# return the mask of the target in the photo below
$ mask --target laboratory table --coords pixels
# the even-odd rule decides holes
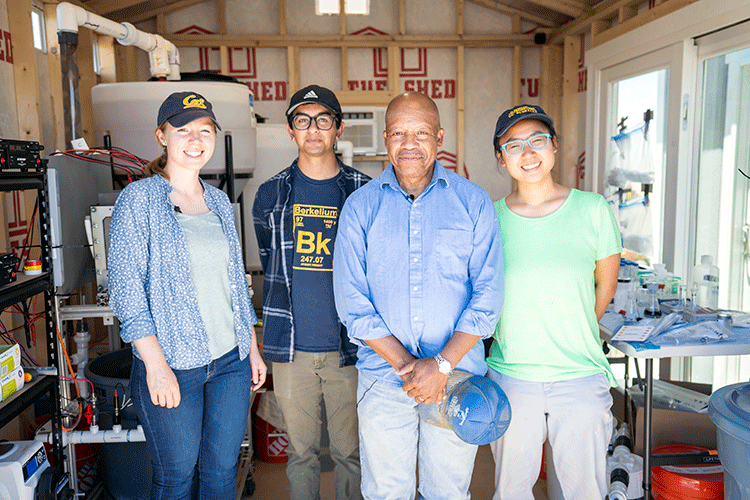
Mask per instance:
[[[610,342],[613,335],[612,330],[600,322],[599,327],[601,339],[626,355],[645,360],[644,421],[643,444],[644,455],[643,460],[644,468],[643,480],[644,498],[650,498],[651,490],[651,466],[662,465],[668,457],[672,458],[671,463],[699,463],[701,460],[691,460],[683,454],[671,456],[651,456],[651,433],[653,401],[653,363],[654,359],[691,356],[710,356],[750,354],[750,335],[744,342],[733,341],[704,344],[692,344],[661,346],[659,348],[637,349],[629,342]],[[661,463],[652,463],[656,461]]]

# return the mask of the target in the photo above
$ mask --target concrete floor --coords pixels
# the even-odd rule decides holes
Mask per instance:
[[[285,471],[286,464],[279,464],[267,463],[254,459],[254,470],[255,491],[252,496],[244,496],[243,499],[252,500],[289,500],[288,480]],[[478,500],[490,500],[494,492],[494,461],[489,446],[480,446],[477,455],[470,490],[472,498]],[[321,499],[326,500],[334,500],[333,472],[322,472],[321,483]],[[540,479],[534,487],[535,500],[547,500],[545,480]]]

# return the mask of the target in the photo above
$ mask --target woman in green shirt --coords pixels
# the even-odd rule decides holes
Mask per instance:
[[[543,443],[549,438],[555,471],[566,499],[603,499],[607,492],[606,451],[612,431],[610,387],[616,384],[599,342],[598,322],[615,293],[621,248],[619,231],[613,216],[602,196],[569,188],[554,182],[551,174],[558,145],[553,121],[539,106],[521,105],[505,111],[497,122],[493,143],[499,162],[517,182],[516,190],[495,204],[504,247],[505,291],[503,310],[487,363],[490,367],[488,376],[500,385],[508,397],[513,414],[510,426],[503,437],[491,445],[496,464],[496,499],[533,499],[532,488],[539,474]]]

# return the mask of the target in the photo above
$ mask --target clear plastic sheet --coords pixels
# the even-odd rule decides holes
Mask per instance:
[[[736,334],[730,329],[725,327],[715,320],[700,320],[695,322],[678,324],[666,329],[660,333],[651,337],[649,341],[655,345],[664,346],[689,345],[711,344],[715,343],[736,341]]]

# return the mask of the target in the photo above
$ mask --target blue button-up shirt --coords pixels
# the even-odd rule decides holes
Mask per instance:
[[[190,369],[208,364],[211,360],[207,333],[199,311],[197,295],[190,276],[190,264],[183,231],[174,214],[174,206],[169,198],[173,187],[159,174],[128,185],[117,198],[111,221],[108,260],[110,304],[121,323],[121,337],[125,343],[156,334],[169,366],[175,369]],[[219,216],[229,244],[230,257],[228,270],[217,269],[216,272],[228,272],[234,319],[240,359],[244,359],[248,354],[252,337],[252,326],[258,321],[251,304],[239,241],[234,223],[234,212],[226,194],[212,186],[203,183],[206,205]]]
[[[394,335],[417,359],[438,354],[456,330],[484,338],[492,336],[501,311],[503,298],[503,268],[502,245],[495,209],[489,195],[479,186],[447,170],[436,160],[433,177],[427,188],[412,202],[398,183],[392,164],[380,175],[351,195],[342,210],[335,249],[333,279],[337,310],[352,342],[359,345],[357,367],[392,385],[400,386],[402,381],[393,368],[364,341]],[[456,367],[482,376],[486,371],[484,344],[478,341]]]

